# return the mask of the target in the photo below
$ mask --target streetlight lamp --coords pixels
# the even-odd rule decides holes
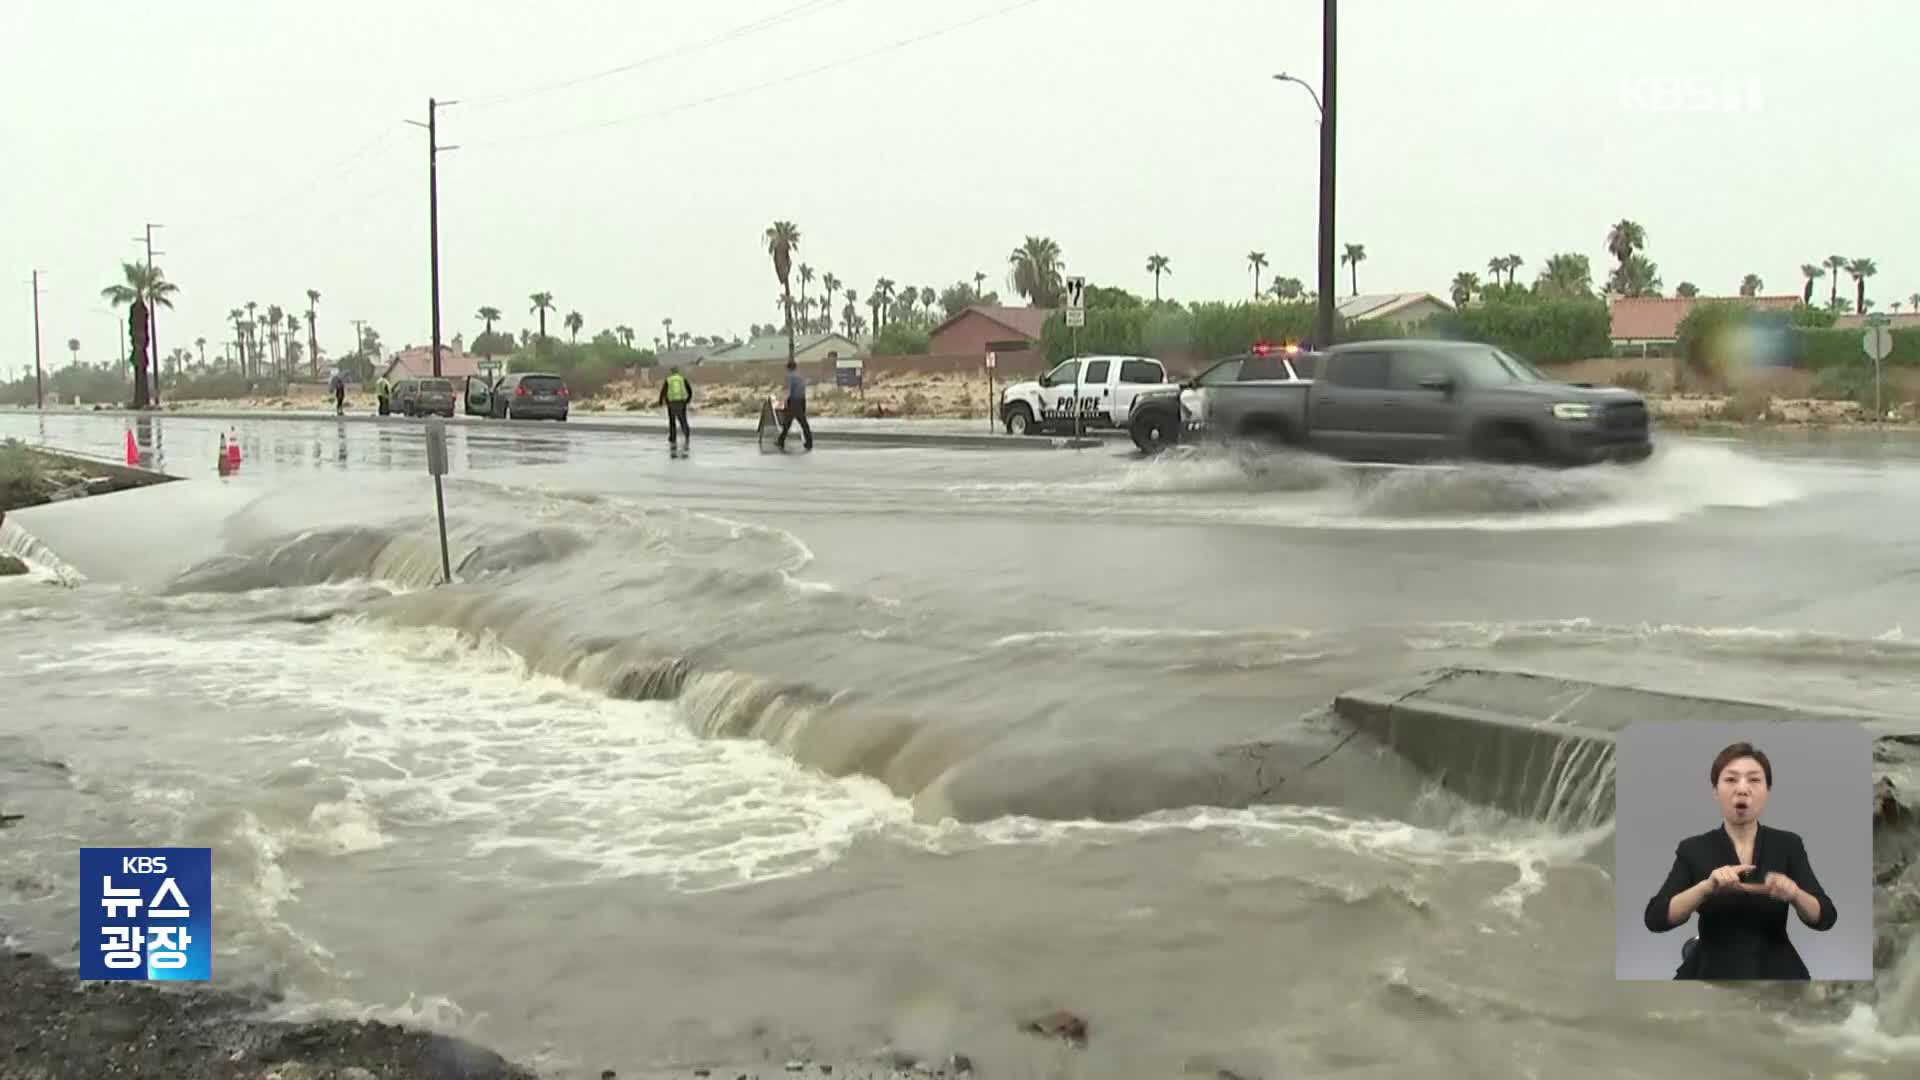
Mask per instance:
[[[1274,80],[1296,83],[1308,91],[1318,109],[1320,144],[1318,212],[1318,296],[1313,345],[1321,349],[1333,344],[1335,279],[1334,233],[1335,171],[1336,26],[1337,0],[1322,0],[1323,11],[1322,70],[1321,89],[1317,94],[1309,83],[1285,72],[1273,76]]]

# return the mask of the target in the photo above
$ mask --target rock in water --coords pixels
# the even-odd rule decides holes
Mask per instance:
[[[15,576],[23,575],[28,573],[28,568],[24,562],[18,558],[8,554],[0,554],[0,577]]]

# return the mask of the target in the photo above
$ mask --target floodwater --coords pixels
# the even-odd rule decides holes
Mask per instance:
[[[1345,470],[1308,458],[1183,452],[1144,462],[1119,446],[1037,453],[836,446],[825,424],[815,454],[766,455],[748,440],[703,439],[690,459],[669,460],[657,438],[522,425],[453,428],[446,587],[418,424],[279,420],[240,424],[243,466],[223,480],[212,465],[226,423],[167,416],[141,426],[139,445],[188,482],[14,515],[40,542],[36,580],[0,583],[0,802],[28,817],[6,833],[0,916],[20,943],[63,954],[77,926],[73,849],[86,844],[210,844],[216,848],[218,980],[275,983],[291,1008],[405,1019],[463,1033],[566,1077],[814,1056],[964,1052],[990,1074],[1160,1077],[1220,1067],[1260,1077],[1912,1076],[1920,1067],[1920,1020],[1904,969],[1846,1000],[1613,980],[1610,822],[1517,820],[1452,801],[1391,756],[1370,752],[1303,769],[1344,733],[1326,706],[1339,691],[1446,664],[1484,665],[1913,716],[1920,668],[1920,451],[1876,438],[1746,444],[1672,438],[1641,468]],[[0,435],[118,457],[128,428],[119,417],[0,415]],[[1015,1029],[1019,1018],[1055,1007],[1091,1018],[1091,1045],[1069,1057]],[[1220,785],[1221,763],[1256,749],[1296,772],[1257,791]]]

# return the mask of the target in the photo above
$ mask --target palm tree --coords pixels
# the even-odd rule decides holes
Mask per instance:
[[[309,300],[309,310],[307,322],[310,376],[317,378],[318,374],[319,351],[317,344],[317,306],[322,294],[316,289],[308,289],[306,293]]]
[[[1516,253],[1511,253],[1506,258],[1508,282],[1509,287],[1514,284],[1514,276],[1517,271],[1524,263],[1523,257]]]
[[[285,330],[286,334],[284,350],[286,365],[286,376],[291,379],[297,359],[296,355],[300,347],[296,337],[299,327],[299,322],[296,316],[289,315],[285,316]]]
[[[1691,299],[1697,297],[1699,292],[1698,286],[1689,281],[1684,281],[1675,287],[1675,296],[1682,298]]]
[[[75,366],[78,366],[78,352],[81,344],[77,338],[68,338],[67,345],[72,355],[71,363]]]
[[[1276,278],[1272,283],[1272,291],[1276,298],[1283,301],[1292,301],[1300,299],[1304,293],[1304,285],[1300,279],[1292,277],[1281,276]]]
[[[1466,306],[1474,294],[1479,291],[1480,285],[1478,275],[1468,271],[1463,271],[1456,274],[1450,288],[1450,294],[1456,308]]]
[[[843,293],[846,305],[841,314],[843,323],[850,335],[857,332],[853,324],[858,314],[858,291],[853,288],[846,288]]]
[[[1340,258],[1341,264],[1351,266],[1352,295],[1358,296],[1357,279],[1357,266],[1366,259],[1364,244],[1349,243],[1344,245],[1344,251]]]
[[[900,290],[897,300],[904,309],[904,317],[911,322],[918,299],[918,289],[908,286]]]
[[[1645,230],[1642,226],[1628,219],[1623,219],[1610,228],[1606,241],[1607,250],[1614,256],[1617,262],[1624,265],[1633,254],[1644,249],[1646,240]]]
[[[1827,275],[1824,267],[1816,264],[1802,264],[1800,271],[1806,280],[1803,290],[1803,303],[1810,304],[1813,290],[1816,280]]]
[[[1155,302],[1161,302],[1161,275],[1170,275],[1170,260],[1165,256],[1157,253],[1149,256],[1146,265],[1146,270],[1154,276]],[[984,275],[975,275],[979,281],[984,281]]]
[[[804,319],[804,314],[808,307],[806,298],[808,287],[815,278],[815,270],[809,265],[803,262],[797,268],[800,285],[800,294],[799,305]]]
[[[577,334],[584,325],[584,319],[577,310],[568,312],[563,323],[569,331],[571,342],[577,344]]]
[[[875,295],[880,298],[874,325],[877,332],[883,325],[892,322],[892,305],[895,298],[895,281],[883,277],[876,280]]]
[[[820,305],[824,319],[823,331],[832,332],[832,306],[843,285],[842,281],[832,273],[823,273],[821,279],[823,291],[826,295],[822,299]]]
[[[984,297],[984,283],[988,276],[986,273],[977,271],[973,276],[976,299]]]
[[[1254,298],[1258,298],[1260,294],[1260,279],[1262,270],[1267,266],[1267,258],[1264,252],[1250,251],[1247,256],[1247,261],[1253,276]]]
[[[1764,286],[1763,279],[1756,274],[1749,273],[1744,276],[1739,289],[1740,295],[1744,297],[1757,297]]]
[[[625,348],[632,349],[635,332],[630,326],[622,324],[615,327],[615,333],[622,343]]]
[[[1496,256],[1488,261],[1487,269],[1495,285],[1501,284],[1501,276],[1509,270],[1509,259],[1505,256]]]
[[[259,365],[258,342],[256,334],[258,302],[248,301],[245,306],[247,313],[247,330],[246,335],[247,349],[250,354],[248,377],[257,377],[259,373]]]
[[[269,355],[276,374],[280,374],[282,370],[280,355],[280,330],[284,311],[277,305],[269,305],[267,312],[267,331]]]
[[[1616,295],[1628,297],[1658,297],[1660,292],[1661,280],[1657,266],[1643,254],[1635,253],[1613,271],[1608,282],[1608,289]]]
[[[125,305],[129,308],[128,322],[134,369],[134,409],[147,409],[151,404],[148,376],[149,317],[152,306],[173,308],[172,297],[177,294],[177,287],[165,279],[163,270],[150,264],[123,263],[123,283],[112,285],[102,290],[102,297],[115,307]]]
[[[1011,252],[1009,258],[1009,285],[1012,290],[1026,298],[1033,307],[1059,307],[1064,288],[1060,263],[1062,250],[1054,240],[1045,237],[1028,236],[1022,245]]]
[[[674,348],[674,337],[672,329],[673,321],[670,317],[662,319],[662,323],[666,341],[666,349],[670,351]]]
[[[793,222],[777,220],[762,234],[777,278],[781,284],[786,333],[788,340],[788,361],[794,361],[795,353],[791,284],[792,256],[800,244],[801,236],[799,228]]]
[[[1845,272],[1850,261],[1846,256],[1835,254],[1830,256],[1823,262],[1831,274],[1829,308],[1837,308],[1839,303],[1837,294],[1838,280],[1840,275]]]
[[[241,351],[238,361],[240,374],[245,374],[245,362],[244,343],[245,339],[244,322],[244,311],[240,308],[230,309],[228,317],[234,324],[235,334],[235,347]]]
[[[1845,270],[1855,280],[1856,294],[1856,314],[1865,314],[1867,304],[1864,292],[1866,279],[1877,274],[1877,267],[1872,258],[1856,258],[1849,260]]]
[[[1581,253],[1561,253],[1550,256],[1536,280],[1536,288],[1545,295],[1564,298],[1588,297],[1592,291],[1591,267],[1589,257]]]
[[[203,336],[196,338],[194,343],[199,355],[199,367],[203,369],[206,367],[205,349],[207,342]],[[311,339],[311,321],[309,321],[309,331]]]
[[[1920,291],[1909,295],[1909,307],[1911,311],[1920,312]]]
[[[553,301],[553,294],[544,291],[530,294],[531,307],[529,312],[537,315],[539,322],[539,338],[542,343],[546,340],[546,317],[548,312],[556,310]]]
[[[927,316],[928,322],[932,321],[934,306],[938,298],[937,292],[931,286],[924,286],[920,289],[919,296],[922,307]]]

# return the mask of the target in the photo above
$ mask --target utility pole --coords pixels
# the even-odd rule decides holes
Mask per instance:
[[[1323,44],[1320,138],[1320,175],[1318,237],[1318,262],[1319,292],[1315,326],[1315,346],[1324,349],[1334,344],[1334,297],[1337,286],[1335,275],[1335,120],[1336,98],[1336,34],[1337,0],[1323,0]]]
[[[147,301],[148,315],[149,357],[152,369],[150,383],[150,406],[157,406],[160,402],[160,371],[159,348],[157,337],[157,303],[150,296]],[[155,255],[166,253],[153,251],[153,230],[165,226],[153,223],[146,223],[143,238],[135,238],[135,242],[144,242],[147,268],[152,272]]]
[[[428,120],[424,125],[412,120],[406,122],[426,129],[429,136],[429,186],[432,347],[432,374],[437,378],[442,376],[437,197],[437,155],[440,151],[457,149],[457,145],[441,147],[437,142],[436,112],[438,107],[454,105],[457,101],[439,102],[430,97],[428,105]]]
[[[34,312],[36,409],[44,409],[44,392],[42,368],[40,311],[38,302],[41,292],[38,282],[38,270],[33,270],[31,282]]]

